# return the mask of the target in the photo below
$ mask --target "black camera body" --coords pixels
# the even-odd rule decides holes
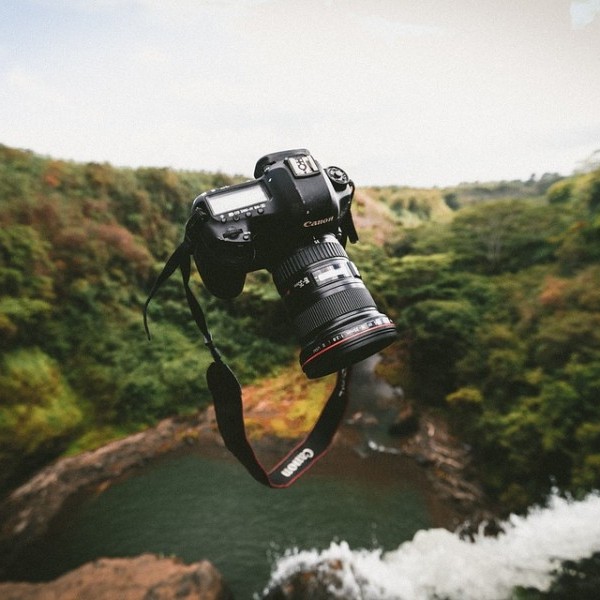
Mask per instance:
[[[288,254],[294,245],[301,245],[307,240],[328,233],[335,235],[345,247],[346,237],[355,237],[350,211],[354,188],[345,172],[335,166],[323,170],[305,148],[266,155],[258,161],[254,172],[255,180],[206,192],[195,198],[192,209],[198,220],[196,227],[199,251],[195,253],[195,260],[207,288],[215,296],[225,299],[236,297],[242,292],[246,273],[265,268],[272,271],[275,264]]]
[[[338,167],[322,168],[306,148],[268,154],[257,162],[252,181],[204,192],[194,200],[186,234],[192,246],[195,261],[207,290],[219,298],[232,299],[242,292],[247,273],[264,268],[269,271],[291,317],[302,346],[300,361],[307,376],[313,378],[341,369],[382,349],[396,339],[396,330],[390,319],[378,311],[355,266],[344,251],[348,239],[354,243],[358,240],[350,210],[355,187],[346,173]]]

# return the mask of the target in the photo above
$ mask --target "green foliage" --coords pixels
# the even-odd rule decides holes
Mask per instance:
[[[455,361],[466,352],[478,322],[478,313],[467,299],[453,300],[427,299],[412,305],[404,311],[400,325],[405,325],[404,333],[411,339],[410,348],[410,363],[412,379],[411,393],[420,390],[419,395],[431,404],[445,397],[448,390],[452,388],[455,380]]]
[[[515,589],[512,596],[517,600],[564,600],[573,598],[579,600],[595,600],[598,595],[598,588],[600,584],[600,553],[596,552],[590,556],[578,561],[568,560],[561,563],[560,567],[555,570],[555,577],[548,590],[541,591],[536,588],[526,588],[520,587]]]
[[[485,318],[478,327],[472,345],[457,365],[457,389],[447,395],[447,401],[454,409],[462,431],[478,449],[489,490],[511,509],[521,509],[533,501],[541,501],[554,484],[571,491],[596,488],[600,482],[594,456],[599,452],[595,425],[600,423],[600,409],[597,402],[597,391],[600,387],[600,341],[598,337],[599,314],[595,300],[590,303],[580,282],[590,279],[586,268],[573,280],[545,278],[540,286],[531,286],[531,279],[539,272],[528,270],[520,285],[501,286],[512,295],[504,297],[506,302],[514,305],[514,310],[505,313],[512,316],[500,323]]]
[[[439,189],[425,189],[402,187],[388,187],[386,188],[374,188],[369,190],[373,195],[393,210],[403,227],[412,227],[431,220],[440,221],[448,221],[451,217],[451,212],[459,205],[455,194],[448,200]]]
[[[581,178],[581,184],[580,184],[582,200],[589,210],[591,212],[597,213],[600,209],[600,169],[597,169],[585,175]]]
[[[487,490],[507,511],[522,509],[533,502],[541,502],[554,486],[575,493],[600,487],[600,410],[596,395],[600,387],[600,223],[596,198],[600,170],[565,179],[546,178],[547,197],[539,198],[540,185],[500,201],[497,187],[490,186],[487,201],[483,202],[483,186],[469,199],[461,188],[446,191],[445,198],[460,206],[449,223],[431,222],[400,232],[384,246],[387,257],[372,251],[373,259],[360,261],[380,300],[397,322],[401,336],[395,349],[396,381],[412,399],[440,409],[444,398],[448,415],[465,441],[473,446]],[[369,258],[364,249],[360,259]]]
[[[486,274],[496,274],[504,272],[515,272],[532,265],[551,262],[557,245],[554,237],[562,232],[570,217],[564,207],[529,204],[516,201],[487,203],[484,208],[477,206],[466,209],[458,214],[452,224],[452,243],[456,250],[458,264],[465,269]]]
[[[0,386],[0,485],[26,474],[28,470],[56,456],[66,448],[84,448],[125,431],[131,431],[169,415],[197,410],[210,402],[204,376],[210,357],[191,319],[179,277],[166,284],[150,310],[155,337],[151,343],[145,339],[140,313],[150,284],[180,240],[193,198],[203,191],[238,181],[221,173],[179,172],[168,169],[117,169],[107,164],[62,162],[0,145],[0,349],[3,359]],[[292,359],[294,353],[289,330],[273,285],[258,276],[249,278],[249,293],[231,303],[218,303],[199,286],[199,292],[218,345],[245,383],[272,372],[273,368]]]
[[[0,478],[0,484],[10,479],[24,462],[44,450],[61,447],[75,430],[82,420],[82,413],[77,402],[77,398],[63,376],[57,363],[40,350],[35,348],[18,350],[5,355],[0,366],[0,460],[3,466]]]
[[[443,190],[380,188],[368,191],[405,225],[379,245],[374,240],[347,248],[379,306],[396,321],[401,337],[387,357],[385,370],[412,400],[446,412],[465,441],[473,447],[487,491],[509,511],[543,500],[553,485],[577,494],[600,486],[600,245],[600,173],[597,169],[563,180],[552,174],[524,182],[464,185]],[[154,340],[145,341],[140,312],[150,284],[180,239],[192,199],[204,190],[237,181],[222,174],[178,172],[167,169],[117,169],[105,164],[80,164],[53,160],[0,145],[0,464],[5,482],[68,449],[86,448],[169,415],[194,411],[210,402],[203,376],[210,358],[190,317],[179,278],[167,281],[149,310]],[[196,274],[192,281],[220,349],[245,384],[272,373],[278,366],[292,362],[298,350],[280,300],[267,272],[249,274],[244,294],[228,303],[208,295]]]
[[[450,203],[463,207],[471,205],[502,200],[528,200],[541,198],[551,186],[563,178],[557,173],[545,173],[536,179],[534,175],[527,181],[515,180],[510,181],[465,183],[443,190],[445,198],[450,197]]]
[[[548,189],[547,194],[548,202],[551,204],[565,204],[572,198],[573,186],[573,182],[570,180],[562,180],[555,183]]]
[[[479,407],[483,401],[483,396],[480,390],[474,387],[463,387],[448,395],[447,394],[446,400],[449,404],[457,408],[464,407]]]

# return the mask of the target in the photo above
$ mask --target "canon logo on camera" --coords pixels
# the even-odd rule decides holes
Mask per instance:
[[[331,222],[335,219],[334,218],[333,216],[313,221],[305,221],[302,225],[307,228],[312,227],[324,224]]]

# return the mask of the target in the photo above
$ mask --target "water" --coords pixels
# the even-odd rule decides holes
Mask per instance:
[[[329,471],[341,466],[338,472],[312,473],[288,490],[270,490],[255,483],[237,463],[224,459],[191,455],[165,460],[139,474],[113,486],[97,496],[90,497],[74,507],[55,524],[50,535],[19,561],[23,572],[11,575],[30,580],[46,580],[101,556],[131,556],[146,552],[178,556],[188,563],[208,557],[221,571],[238,599],[249,598],[267,584],[273,560],[291,548],[327,548],[333,540],[345,540],[354,547],[391,549],[431,524],[421,493],[403,480],[386,480],[378,475],[383,457],[362,460],[358,480],[352,473],[353,454],[340,451],[329,462]]]
[[[478,535],[472,543],[445,529],[431,529],[418,532],[411,541],[403,543],[393,551],[354,549],[345,541],[331,544],[326,550],[296,551],[278,560],[272,573],[271,586],[301,569],[328,569],[327,560],[334,560],[343,567],[335,573],[340,582],[339,597],[348,600],[432,600],[442,598],[453,600],[504,600],[512,598],[512,590],[517,586],[547,591],[552,581],[554,572],[564,560],[580,560],[600,551],[600,494],[591,494],[581,502],[573,502],[554,496],[547,507],[532,509],[526,517],[513,517],[503,525],[505,533],[494,538]]]
[[[54,522],[48,535],[23,555],[11,574],[11,579],[48,580],[99,557],[133,556],[146,552],[176,556],[188,563],[209,558],[223,574],[238,600],[252,597],[303,568],[324,567],[329,558],[342,564],[340,598],[368,600],[506,600],[515,586],[547,588],[561,560],[580,559],[600,551],[600,495],[591,495],[581,502],[568,502],[555,496],[546,509],[533,509],[526,518],[514,517],[504,525],[506,533],[496,538],[476,537],[474,544],[439,526],[451,523],[452,511],[433,494],[423,471],[407,458],[368,450],[390,443],[381,427],[370,426],[354,432],[355,446],[339,444],[290,490],[272,490],[258,485],[224,449],[208,448],[199,453],[167,458],[93,496],[79,499]],[[394,390],[372,378],[375,359],[364,362],[354,375],[350,411],[365,410],[378,415],[380,423],[393,415]]]

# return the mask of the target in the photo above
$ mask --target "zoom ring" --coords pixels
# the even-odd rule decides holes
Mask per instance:
[[[313,332],[323,325],[340,316],[351,312],[357,310],[370,307],[375,307],[375,303],[371,295],[365,287],[351,287],[321,299],[301,313],[294,320],[294,325],[301,340],[308,334]]]
[[[315,263],[322,260],[339,257],[347,258],[347,254],[341,245],[337,241],[334,243],[326,242],[303,247],[293,254],[285,259],[273,272],[273,279],[275,284],[278,289],[294,274]]]

